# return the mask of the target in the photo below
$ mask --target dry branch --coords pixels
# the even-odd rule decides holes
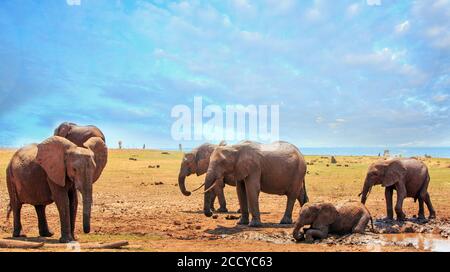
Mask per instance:
[[[9,248],[28,249],[32,249],[39,248],[45,245],[41,242],[31,242],[18,240],[0,239],[0,248]]]

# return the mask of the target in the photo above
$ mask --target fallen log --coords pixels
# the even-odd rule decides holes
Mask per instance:
[[[100,243],[85,243],[75,244],[77,248],[78,245],[80,250],[85,249],[120,249],[121,247],[129,245],[128,241],[116,241],[118,242]],[[50,248],[60,248],[60,249],[64,248],[69,249],[70,243],[68,244],[45,244],[45,247]]]
[[[39,248],[44,246],[44,243],[42,242],[31,242],[18,240],[6,239],[0,239],[0,248],[7,248],[26,249],[32,249]]]
[[[128,241],[118,241],[116,242],[104,243],[88,246],[90,247],[86,247],[82,245],[81,246],[82,248],[95,249],[116,249],[129,245]]]

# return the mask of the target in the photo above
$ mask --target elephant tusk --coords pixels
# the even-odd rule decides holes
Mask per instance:
[[[206,190],[204,192],[205,194],[214,188],[217,182],[214,182],[212,186],[211,186]]]
[[[201,183],[203,184],[201,185],[197,188],[192,191],[192,192],[196,192],[197,191],[204,186],[205,183]]]

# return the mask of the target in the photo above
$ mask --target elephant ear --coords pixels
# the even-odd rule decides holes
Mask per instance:
[[[108,150],[106,145],[104,141],[99,137],[92,137],[87,140],[83,145],[94,153],[94,160],[96,164],[96,167],[93,178],[93,182],[96,182],[99,178],[102,172],[106,165],[107,161]]]
[[[327,203],[322,203],[324,204],[319,204],[317,212],[317,216],[314,222],[312,227],[314,228],[318,227],[317,228],[331,225],[337,219],[338,213],[336,209],[333,204]]]
[[[66,139],[59,136],[54,136],[47,139],[40,144],[37,145],[37,155],[36,160],[38,164],[42,167],[51,181],[62,187],[66,186],[65,185],[66,172],[65,157],[67,150],[76,146],[72,143]]]
[[[406,169],[401,163],[399,160],[394,160],[392,161],[387,163],[387,166],[384,178],[382,182],[382,186],[384,187],[388,187],[393,185],[399,182],[405,177],[406,173]]]

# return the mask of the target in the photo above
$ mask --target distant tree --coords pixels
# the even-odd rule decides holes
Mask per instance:
[[[122,149],[122,142],[123,141],[119,140],[118,145],[119,145],[119,149]]]
[[[143,148],[144,151],[146,149],[146,145],[144,143]]]

